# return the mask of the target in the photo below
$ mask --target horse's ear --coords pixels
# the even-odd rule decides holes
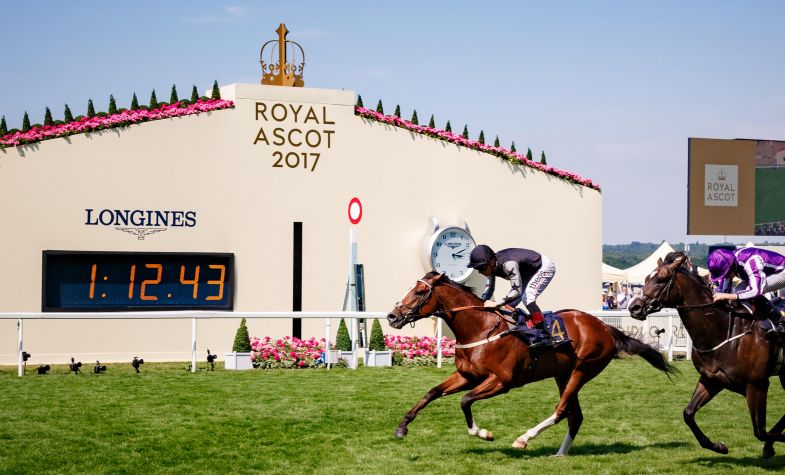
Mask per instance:
[[[659,266],[663,265],[663,261],[662,258],[658,258],[657,265]]]
[[[443,276],[444,278],[445,273],[439,273],[433,281],[434,282],[436,282],[442,279]]]

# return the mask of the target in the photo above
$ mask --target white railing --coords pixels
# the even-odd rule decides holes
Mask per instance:
[[[165,311],[163,312],[78,312],[44,313],[23,312],[13,313],[0,313],[0,319],[16,319],[18,326],[18,373],[20,377],[24,375],[23,360],[23,340],[24,320],[114,320],[137,319],[192,319],[191,371],[196,373],[197,324],[197,320],[206,319],[247,318],[325,318],[325,334],[326,348],[329,348],[332,318],[345,318],[350,321],[349,330],[351,335],[353,358],[357,359],[357,350],[356,346],[358,327],[355,323],[356,318],[386,318],[388,312],[358,312],[354,311],[320,312],[228,312],[202,311]],[[441,339],[438,344],[441,348]]]
[[[18,375],[23,377],[23,340],[24,320],[114,320],[137,319],[192,319],[191,371],[196,373],[197,320],[204,319],[249,318],[325,318],[325,348],[329,348],[331,331],[331,318],[345,318],[349,320],[353,357],[355,361],[358,355],[356,347],[358,328],[354,320],[364,318],[386,318],[388,312],[362,312],[350,311],[328,312],[228,312],[202,311],[165,311],[163,312],[83,312],[43,313],[26,312],[0,313],[0,319],[16,319],[18,324]],[[627,311],[599,311],[589,312],[602,320],[607,324],[618,328],[629,335],[651,344],[655,339],[660,350],[667,348],[669,361],[672,361],[674,352],[685,352],[687,360],[691,358],[692,343],[676,312],[671,309],[650,315],[644,322],[632,319]],[[437,323],[437,366],[442,367],[442,322]],[[666,330],[658,335],[657,330]],[[664,338],[665,344],[659,344]]]

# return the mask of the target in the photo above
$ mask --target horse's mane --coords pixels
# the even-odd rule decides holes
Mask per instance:
[[[690,276],[697,280],[703,289],[712,293],[711,287],[707,280],[699,275],[697,271],[697,267],[692,267],[688,257],[685,252],[677,251],[667,253],[663,262],[666,264],[672,264],[678,259],[685,258],[684,263],[682,264],[690,263],[690,267],[684,266],[679,267],[684,269]]]
[[[474,289],[470,287],[456,282],[451,280],[445,275],[443,275],[440,280],[440,281],[464,291],[476,296]],[[435,271],[431,271],[423,278],[430,278],[439,275],[439,273]]]

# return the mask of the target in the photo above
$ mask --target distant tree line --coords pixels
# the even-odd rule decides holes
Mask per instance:
[[[630,244],[610,245],[603,245],[603,262],[614,267],[621,269],[625,269],[639,263],[644,260],[661,245],[658,243],[643,243],[634,241]],[[707,258],[710,246],[721,245],[724,243],[708,244],[694,242],[696,243],[689,243],[688,255],[693,264],[706,268]],[[669,243],[674,250],[679,251],[684,251],[685,247],[685,243]],[[759,245],[765,246],[768,245],[783,245],[779,243],[770,243],[767,241]]]

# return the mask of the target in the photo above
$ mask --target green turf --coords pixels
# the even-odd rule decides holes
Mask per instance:
[[[364,473],[553,473],[706,473],[727,472],[772,473],[785,470],[785,443],[775,446],[780,454],[769,460],[760,459],[762,444],[754,439],[744,398],[724,392],[698,414],[698,422],[714,440],[727,443],[732,453],[722,456],[700,448],[681,418],[697,377],[689,361],[676,363],[683,373],[672,382],[638,358],[615,361],[580,393],[585,420],[569,458],[554,458],[566,431],[565,421],[545,432],[524,451],[509,446],[517,436],[551,414],[558,397],[553,381],[540,382],[473,406],[479,426],[493,431],[497,441],[487,442],[468,436],[459,405],[460,395],[434,401],[410,426],[409,436],[397,440],[391,435],[403,414],[430,388],[451,373],[451,368],[375,368],[316,370],[219,371],[190,374],[184,370],[185,364],[146,364],[137,376],[129,365],[110,365],[107,375],[68,375],[64,366],[53,367],[51,375],[16,377],[16,367],[0,367],[0,473]],[[785,410],[785,391],[773,379],[769,402],[769,427]]]
[[[785,168],[756,168],[755,219],[755,223],[764,223],[785,221]]]

